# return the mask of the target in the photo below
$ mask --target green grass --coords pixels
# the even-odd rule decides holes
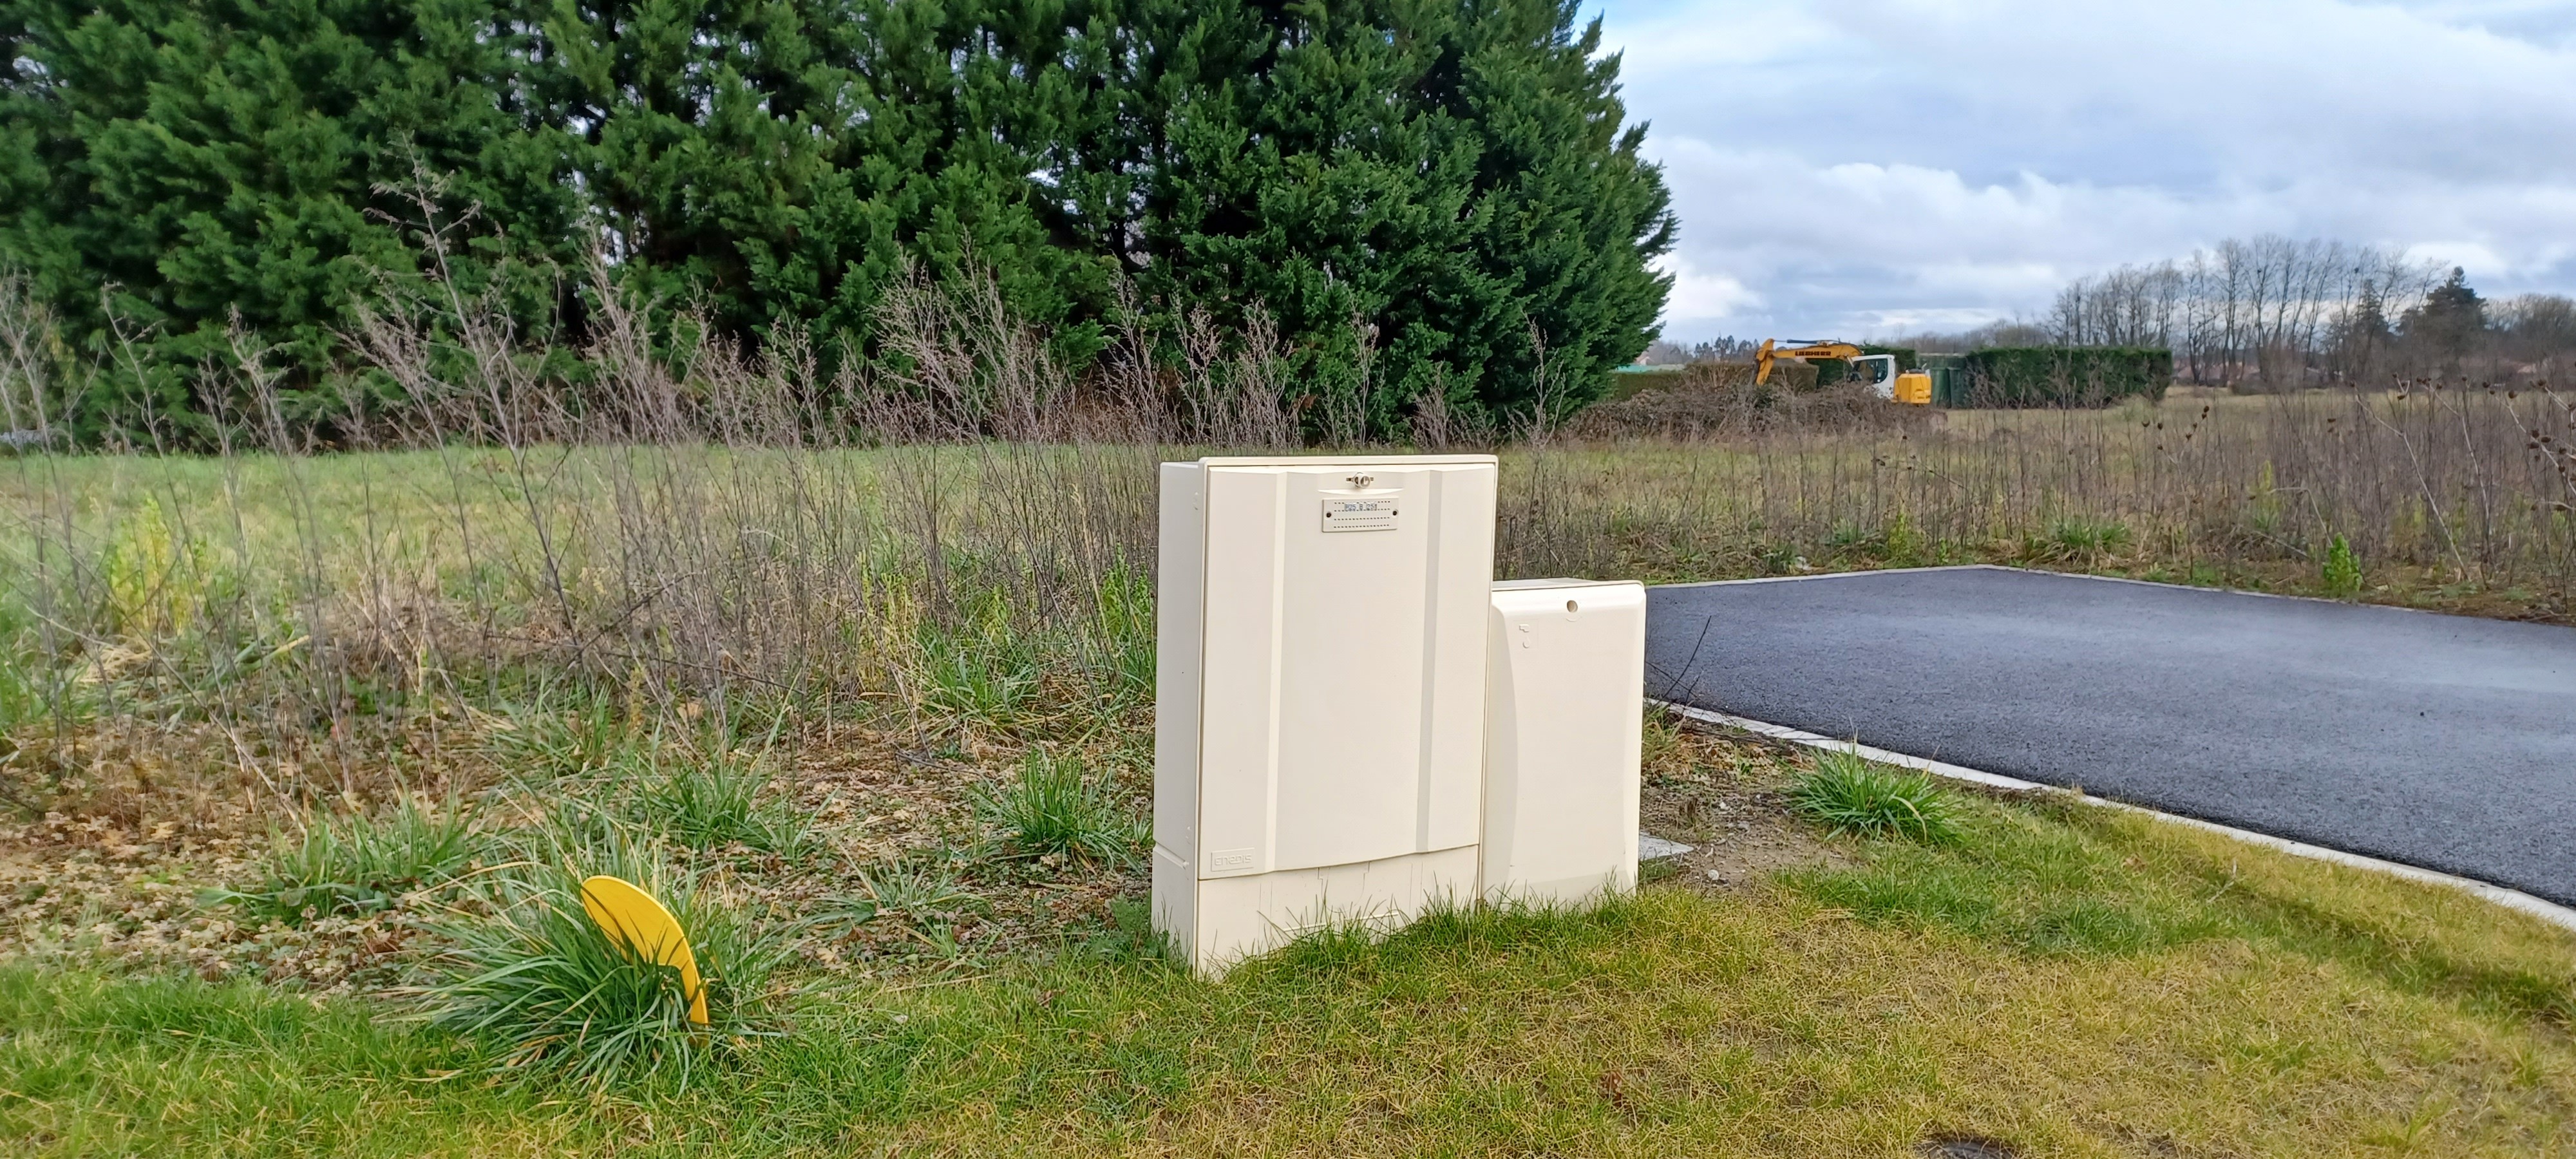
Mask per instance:
[[[1824,749],[1815,755],[1812,766],[1794,775],[1787,794],[1792,810],[1825,826],[1830,833],[1900,838],[1929,843],[1947,843],[1959,838],[1955,798],[1925,774],[1872,763],[1849,751]]]
[[[832,919],[848,926],[873,919],[898,927],[943,958],[954,958],[960,952],[954,928],[961,917],[987,909],[985,901],[962,880],[963,858],[946,852],[897,860],[860,871],[859,878],[864,897],[847,899]]]
[[[930,711],[950,720],[1005,725],[1019,721],[1034,706],[1044,672],[1039,658],[1025,641],[965,633],[927,630],[922,633],[920,670],[925,684],[924,705]]]
[[[200,982],[100,977],[0,965],[0,1133],[14,1154],[396,1155],[973,1154],[1725,1154],[1899,1157],[1935,1133],[2002,1139],[2029,1155],[2564,1155],[2576,1124],[2576,1050],[2567,998],[2576,970],[2570,937],[2459,894],[2302,861],[2121,814],[1968,801],[1956,844],[1860,840],[1853,867],[1797,874],[1777,889],[1715,899],[1666,888],[1583,915],[1448,912],[1388,939],[1318,937],[1209,983],[1142,955],[1077,951],[943,986],[841,979],[808,987],[783,1015],[785,1033],[706,1060],[693,1083],[487,1082],[508,1044],[384,1017],[387,1007]]]
[[[954,859],[935,856],[893,863],[860,873],[863,886],[876,915],[919,922],[943,922],[976,904],[976,897],[961,881]]]
[[[674,741],[659,730],[632,728],[605,697],[557,697],[541,692],[532,706],[508,712],[485,746],[518,795],[572,804],[579,810],[608,813],[588,819],[557,818],[562,827],[577,830],[624,827],[648,831],[677,846],[703,852],[747,852],[793,857],[811,847],[810,822],[771,788],[771,752],[777,729],[746,738],[703,724],[692,739]]]
[[[769,776],[765,763],[756,755],[714,745],[712,752],[701,753],[649,746],[612,765],[612,777],[632,787],[631,810],[633,823],[688,848],[718,852],[737,846],[757,852],[791,855],[806,847],[810,834],[804,821],[785,802],[767,794]]]
[[[2359,594],[2363,584],[2363,571],[2346,537],[2339,534],[2330,538],[2320,569],[2321,589],[2326,595],[2342,599],[2351,599]]]
[[[443,810],[431,810],[407,799],[384,816],[305,817],[300,835],[280,836],[267,860],[262,879],[243,888],[210,891],[207,902],[235,907],[247,917],[296,923],[317,916],[373,913],[388,909],[406,892],[445,885],[465,870],[483,847],[483,836],[458,802],[450,801]]]
[[[2028,539],[2024,552],[2033,559],[2060,564],[2090,564],[2129,547],[2134,538],[2131,528],[2117,520],[2064,515],[2050,521],[2043,534]]]
[[[526,705],[513,706],[500,716],[500,725],[489,733],[493,759],[507,776],[532,784],[599,773],[627,752],[635,741],[609,698],[539,688]]]
[[[786,928],[757,926],[697,880],[632,841],[556,832],[551,843],[485,883],[478,906],[443,924],[451,946],[432,964],[441,976],[423,992],[430,1024],[485,1047],[485,1070],[598,1085],[665,1083],[682,1090],[712,1063],[777,1030],[768,983],[789,947]],[[666,907],[686,933],[700,973],[710,1021],[702,1031],[689,1018],[692,995],[677,973],[611,937],[583,911],[580,882],[594,874],[612,874],[642,887]]]
[[[1026,856],[1069,856],[1123,864],[1136,859],[1149,837],[1149,824],[1121,801],[1106,775],[1095,775],[1081,758],[1042,748],[1029,751],[1011,779],[977,793],[977,805],[989,820],[1003,830],[1010,850]]]
[[[1864,922],[1953,931],[2014,950],[2041,955],[2131,954],[2214,938],[2228,928],[2197,880],[2139,875],[2127,869],[2117,843],[2106,841],[2099,831],[2024,809],[1969,809],[1945,795],[1939,812],[1946,836],[1938,850],[1900,839],[1870,843],[1865,865],[1855,870],[1797,872],[1789,880],[1818,901],[1849,911]]]

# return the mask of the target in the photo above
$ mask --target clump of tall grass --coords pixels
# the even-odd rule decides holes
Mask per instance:
[[[846,901],[840,909],[845,921],[882,920],[907,932],[944,957],[957,954],[956,924],[965,916],[986,909],[985,901],[963,882],[959,857],[944,852],[898,859],[860,871],[859,880],[865,897]]]
[[[203,899],[209,904],[234,906],[248,916],[296,923],[316,917],[365,914],[391,909],[405,893],[448,884],[466,872],[487,844],[474,822],[455,800],[438,812],[407,800],[382,817],[305,818],[300,836],[278,838],[264,863],[262,879],[246,888],[210,890]]]
[[[611,776],[629,783],[631,817],[637,825],[678,845],[695,850],[718,851],[737,846],[764,853],[790,855],[805,847],[810,827],[790,806],[768,793],[770,775],[763,758],[715,742],[701,752],[667,750],[657,745],[638,750],[610,769]]]
[[[1033,856],[1069,856],[1120,864],[1132,861],[1149,838],[1147,823],[1128,809],[1106,774],[1095,775],[1084,760],[1038,747],[1026,755],[1011,778],[977,793],[977,804],[988,820],[1003,830],[1006,843],[1016,852]]]
[[[2130,546],[2134,538],[2132,531],[2125,523],[2115,519],[2070,515],[2051,520],[2042,534],[2027,538],[2024,551],[2041,561],[2092,565]]]
[[[584,825],[546,829],[509,873],[495,875],[480,891],[480,914],[465,910],[440,926],[450,946],[432,963],[439,977],[423,989],[429,1022],[487,1044],[501,1072],[559,1076],[601,1086],[669,1078],[686,1088],[701,1071],[750,1040],[778,1035],[771,980],[792,949],[792,928],[760,926],[715,894],[700,878],[658,856],[651,845],[613,827]],[[671,912],[687,935],[701,978],[709,1022],[702,1028],[690,1018],[693,997],[674,968],[658,964],[605,932],[582,908],[581,882],[596,873],[617,876],[641,886]]]
[[[523,781],[542,782],[593,775],[605,770],[631,747],[635,740],[610,699],[603,696],[568,696],[545,691],[526,704],[507,707],[486,734],[487,746],[504,774]]]
[[[1041,690],[1044,669],[1038,641],[1024,637],[988,635],[982,632],[946,630],[926,625],[921,633],[919,677],[921,704],[933,719],[975,725],[1006,727],[1019,721],[1031,708]]]
[[[2363,584],[2363,570],[2346,537],[2338,534],[2330,539],[2320,565],[2321,586],[2325,594],[2337,598],[2348,599],[2359,595]]]
[[[489,749],[520,785],[611,822],[630,826],[677,847],[700,852],[749,851],[791,856],[807,847],[811,824],[771,789],[770,753],[783,717],[750,749],[721,724],[702,722],[693,738],[673,740],[661,730],[629,727],[606,698],[588,698],[566,712],[540,708],[511,713],[494,733]],[[557,823],[575,830],[596,829],[595,822],[558,815]]]
[[[1957,801],[1928,775],[1869,762],[1852,751],[1829,750],[1817,753],[1811,766],[1794,777],[1786,793],[1792,810],[1825,826],[1830,833],[1911,840],[1931,844],[1947,844],[1962,836]]]

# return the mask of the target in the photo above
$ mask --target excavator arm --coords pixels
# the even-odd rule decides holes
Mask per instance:
[[[1756,352],[1756,384],[1767,383],[1777,362],[1782,360],[1835,359],[1853,362],[1882,361],[1886,364],[1876,386],[1881,397],[1912,405],[1929,405],[1932,401],[1931,377],[1922,371],[1898,372],[1894,358],[1886,355],[1868,355],[1857,345],[1835,341],[1795,342],[1783,347],[1766,338]]]
[[[1756,352],[1757,384],[1767,383],[1777,360],[1835,359],[1850,360],[1862,357],[1864,352],[1856,345],[1839,342],[1794,342],[1790,346],[1778,347],[1773,340],[1765,339]]]

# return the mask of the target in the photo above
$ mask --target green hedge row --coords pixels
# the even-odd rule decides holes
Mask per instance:
[[[1957,404],[1974,407],[2023,408],[2052,407],[2103,407],[2132,396],[2160,400],[2174,377],[2171,350],[2151,348],[2007,347],[1974,351],[1960,358],[1963,393]]]
[[[1920,366],[1920,356],[1917,348],[1862,344],[1861,349],[1868,355],[1893,355],[1899,373],[1917,370]]]
[[[0,262],[61,320],[75,352],[117,351],[65,424],[88,433],[149,413],[209,440],[215,415],[259,411],[226,374],[236,323],[274,345],[289,411],[324,424],[391,390],[347,343],[371,298],[416,290],[433,228],[468,294],[491,286],[526,331],[585,343],[596,300],[582,291],[595,252],[623,290],[696,309],[748,347],[785,333],[824,360],[890,358],[876,331],[887,293],[915,272],[963,293],[989,268],[1010,311],[1048,335],[1065,367],[1090,366],[1136,306],[1167,324],[1203,316],[1228,333],[1264,318],[1290,352],[1293,401],[1310,420],[1348,405],[1390,435],[1427,391],[1469,420],[1585,402],[1650,341],[1668,290],[1651,264],[1675,236],[1667,189],[1618,93],[1618,59],[1574,0],[1286,4],[1268,0],[102,0],[0,0]]]

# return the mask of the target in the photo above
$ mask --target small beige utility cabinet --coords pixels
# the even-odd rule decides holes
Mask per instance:
[[[1219,458],[1162,465],[1153,888],[1154,922],[1199,969],[1214,972],[1328,923],[1393,928],[1437,904],[1468,904],[1480,896],[1572,901],[1633,883],[1643,597],[1636,585],[1492,584],[1497,466],[1491,455],[1443,456]],[[1585,642],[1585,629],[1630,630],[1634,642]],[[1576,662],[1608,676],[1589,686]],[[1484,847],[1499,834],[1503,861]],[[1544,602],[1553,619],[1526,610]],[[1553,714],[1547,699],[1571,697]]]
[[[1480,890],[1487,899],[1545,906],[1579,905],[1636,887],[1646,598],[1641,583],[1554,579],[1496,582],[1490,596],[1486,696],[1486,738]]]

